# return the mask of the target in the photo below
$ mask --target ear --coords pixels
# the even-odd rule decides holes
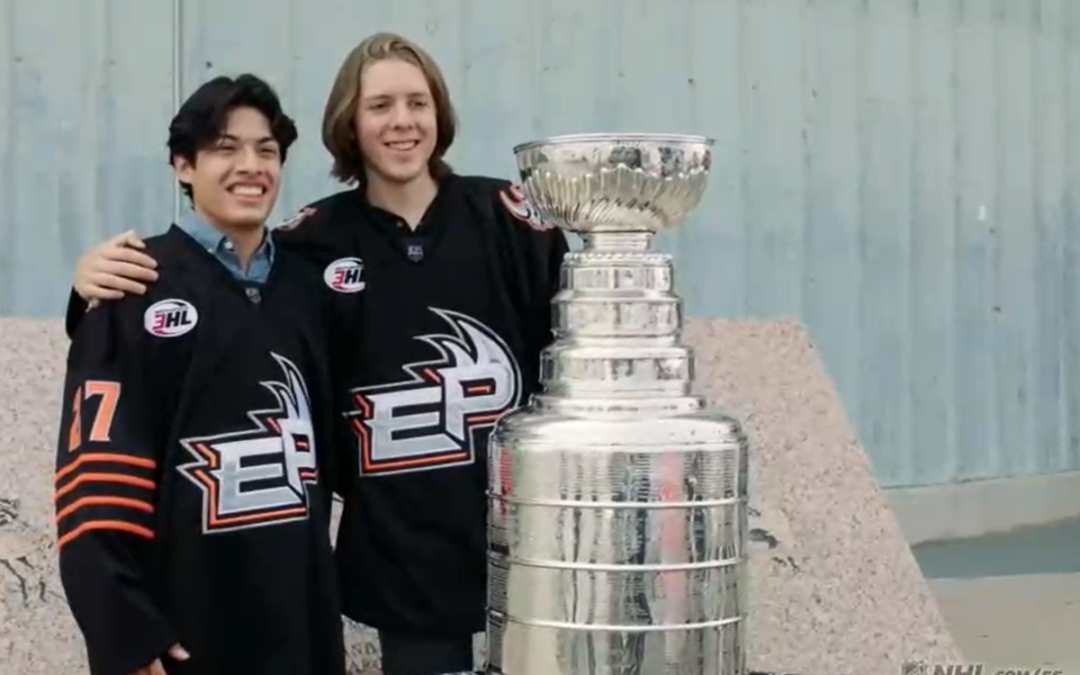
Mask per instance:
[[[188,184],[192,183],[194,171],[194,165],[181,156],[177,155],[173,160],[174,171],[176,176],[179,181]]]

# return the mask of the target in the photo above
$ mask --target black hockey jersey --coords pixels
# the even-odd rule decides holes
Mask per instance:
[[[340,362],[349,405],[341,413],[353,432],[353,489],[346,494],[336,553],[345,615],[373,627],[416,635],[461,636],[483,630],[486,593],[486,536],[487,438],[497,417],[525,403],[538,386],[540,351],[551,340],[551,299],[558,286],[559,268],[568,245],[562,231],[541,225],[514,184],[494,179],[451,175],[443,180],[438,195],[415,232],[394,215],[370,205],[359,189],[344,191],[309,205],[274,235],[282,248],[298,251],[323,267],[326,284],[339,292],[359,297],[359,337],[350,363]]]
[[[188,662],[163,661],[170,674],[342,675],[345,671],[342,629],[329,530],[333,414],[332,383],[327,351],[330,309],[319,274],[290,251],[279,251],[267,284],[247,287],[175,225],[167,233],[146,239],[148,253],[158,261],[160,278],[145,294],[104,303],[78,319],[68,357],[55,479],[60,572],[70,607],[85,638],[91,674],[126,675],[160,657],[177,641],[192,655]]]

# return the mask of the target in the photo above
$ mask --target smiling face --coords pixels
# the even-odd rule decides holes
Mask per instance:
[[[430,176],[428,163],[435,149],[438,134],[436,108],[428,81],[421,68],[395,57],[374,61],[363,70],[360,86],[361,96],[353,122],[355,132],[369,177],[393,183],[405,183]]]
[[[193,206],[198,213],[212,225],[224,230],[248,229],[262,227],[274,206],[278,193],[282,162],[280,147],[272,134],[269,122],[262,113],[252,107],[238,107],[229,113],[221,134],[217,141],[198,150],[193,163],[179,156],[174,159],[174,166],[178,180],[191,186]]]

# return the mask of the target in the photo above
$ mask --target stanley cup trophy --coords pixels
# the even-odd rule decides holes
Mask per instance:
[[[691,394],[692,354],[681,342],[681,301],[673,292],[672,257],[649,250],[653,235],[682,221],[701,199],[709,175],[712,140],[672,135],[607,134],[562,136],[515,147],[523,190],[541,219],[582,236],[585,249],[565,255],[553,308],[555,342],[541,355],[542,390],[526,406],[503,417],[492,434],[489,453],[488,672],[494,675],[743,675],[745,671],[745,564],[747,525],[747,446],[737,421],[707,410],[703,399]]]

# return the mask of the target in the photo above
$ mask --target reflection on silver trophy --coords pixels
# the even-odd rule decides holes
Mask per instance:
[[[544,221],[581,235],[585,247],[564,257],[560,291],[553,302],[555,341],[542,355],[543,390],[521,409],[501,418],[490,443],[488,672],[506,675],[742,675],[745,671],[745,566],[747,523],[747,446],[738,422],[707,409],[704,400],[691,394],[692,354],[680,341],[683,308],[673,291],[672,257],[649,250],[654,235],[681,222],[698,205],[708,181],[712,141],[697,136],[608,134],[556,137],[515,147],[524,192]]]

